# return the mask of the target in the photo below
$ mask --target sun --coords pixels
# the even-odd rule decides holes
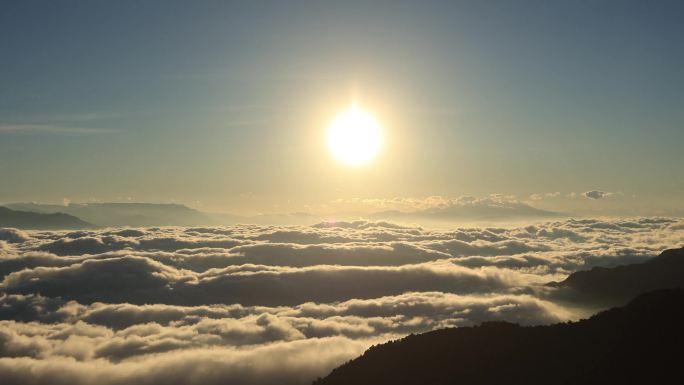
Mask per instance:
[[[382,145],[383,139],[383,133],[382,128],[372,114],[363,110],[354,102],[347,110],[342,112],[335,117],[327,128],[327,143],[330,151],[334,159],[343,164],[350,166],[360,166],[368,163],[376,157]]]

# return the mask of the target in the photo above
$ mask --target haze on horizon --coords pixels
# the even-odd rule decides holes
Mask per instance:
[[[204,211],[244,214],[305,212],[318,213],[383,211],[398,202],[412,210],[436,196],[446,200],[469,196],[482,200],[495,194],[545,210],[592,215],[682,215],[684,183],[681,146],[684,141],[682,93],[684,86],[683,5],[676,1],[561,2],[557,1],[310,2],[52,1],[17,1],[0,4],[0,193],[0,202],[179,202]],[[326,145],[326,127],[355,100],[383,125],[383,147],[372,160],[358,168],[336,162]]]

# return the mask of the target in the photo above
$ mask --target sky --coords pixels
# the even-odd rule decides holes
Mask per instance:
[[[29,1],[0,2],[0,202],[124,201],[184,203],[203,210],[242,213],[331,210],[331,202],[377,199],[505,195],[549,210],[605,213],[682,214],[684,183],[682,144],[684,140],[684,40],[684,5],[678,1],[420,1],[329,2],[141,1]],[[384,143],[376,159],[362,167],[346,167],[333,159],[325,145],[325,130],[331,119],[354,100],[374,115],[384,128]]]
[[[561,283],[576,272],[652,261],[664,250],[684,245],[684,104],[684,3],[680,1],[175,1],[27,0],[0,2],[0,204],[17,210],[58,211],[80,218],[14,213],[0,206],[0,213],[22,225],[21,218],[60,219],[61,230],[0,229],[0,376],[5,384],[60,383],[80,385],[165,384],[306,385],[379,343],[437,329],[500,321],[537,325],[579,320],[616,303],[574,296],[572,284]],[[77,205],[86,202],[182,203],[203,212],[165,205]],[[630,293],[653,283],[631,280]],[[12,202],[52,203],[63,206],[42,206]]]

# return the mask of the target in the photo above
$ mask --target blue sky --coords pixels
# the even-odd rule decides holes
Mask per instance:
[[[613,205],[659,210],[679,209],[684,202],[683,128],[684,5],[677,1],[468,1],[420,2],[40,1],[5,1],[0,8],[0,201],[122,200],[180,202],[211,210],[257,212],[308,210],[336,199],[511,194],[521,198],[556,191],[564,195],[598,189],[624,198]],[[354,97],[377,116],[386,129],[386,144],[379,158],[366,168],[349,170],[331,160],[322,138],[326,123]]]

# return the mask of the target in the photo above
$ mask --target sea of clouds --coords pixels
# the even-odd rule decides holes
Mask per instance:
[[[645,261],[667,248],[684,245],[684,220],[665,218],[567,220],[514,228],[463,228],[439,230],[368,221],[321,223],[310,226],[271,226],[239,225],[230,227],[109,229],[65,232],[0,229],[0,377],[2,384],[306,384],[366,350],[371,344],[437,328],[470,325],[489,320],[504,320],[525,324],[543,324],[575,319],[584,315],[557,302],[544,283],[564,279],[569,273],[597,266],[612,266]]]

